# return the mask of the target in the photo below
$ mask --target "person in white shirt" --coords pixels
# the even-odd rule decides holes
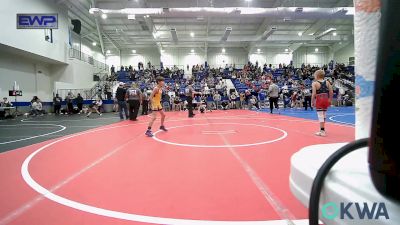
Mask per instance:
[[[220,104],[221,98],[221,96],[217,91],[213,97],[214,100],[216,104],[216,105],[217,110]]]
[[[301,87],[302,94],[304,98],[304,105],[306,112],[308,108],[309,106],[312,111],[313,109],[313,108],[311,104],[311,98],[312,92],[308,87],[307,89],[304,85],[302,86]]]
[[[44,113],[44,112],[41,101],[39,100],[41,99],[36,99],[36,101],[33,101],[32,104],[32,113],[34,116],[39,115],[43,115]]]
[[[2,102],[0,102],[0,106],[3,107],[11,107],[13,106],[11,102],[5,97],[4,97]],[[8,111],[9,116],[10,114],[11,116],[10,109],[11,108],[5,108],[7,109],[2,108],[1,110],[0,108],[0,111],[4,113],[3,115],[5,116]]]
[[[237,95],[234,91],[232,94],[231,92],[230,99],[230,108],[232,109],[236,108],[236,101]]]

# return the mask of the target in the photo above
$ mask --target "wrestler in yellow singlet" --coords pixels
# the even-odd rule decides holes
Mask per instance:
[[[156,79],[157,86],[154,88],[152,93],[150,97],[150,99],[152,110],[152,114],[151,119],[149,123],[148,128],[145,134],[149,137],[153,136],[151,129],[153,124],[156,119],[156,115],[158,111],[159,112],[161,116],[161,123],[160,130],[167,131],[167,130],[164,125],[165,115],[161,103],[162,93],[162,89],[164,85],[164,78],[159,76]]]
[[[155,87],[153,91],[154,93],[154,95],[152,99],[151,97],[151,102],[152,110],[155,111],[159,111],[163,109],[161,104],[162,92],[163,92],[161,87],[160,89],[157,85],[157,87]]]

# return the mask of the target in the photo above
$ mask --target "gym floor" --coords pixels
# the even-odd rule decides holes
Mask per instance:
[[[0,122],[0,172],[2,187],[0,213],[0,224],[39,224],[43,225],[70,224],[212,224],[307,224],[307,210],[289,191],[290,156],[305,146],[317,144],[347,142],[354,140],[354,108],[334,108],[327,114],[331,118],[327,125],[327,137],[313,136],[318,129],[318,122],[311,117],[312,113],[290,110],[282,111],[282,115],[243,110],[215,111],[204,114],[198,114],[192,119],[187,118],[187,112],[166,112],[168,132],[158,132],[159,120],[153,125],[154,137],[150,139],[144,135],[149,117],[144,115],[136,122],[119,120],[116,114],[103,114],[102,118],[94,114],[91,119],[83,116],[49,116]]]

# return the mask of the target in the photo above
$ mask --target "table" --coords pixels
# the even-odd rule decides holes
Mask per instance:
[[[324,182],[324,186],[320,198],[320,215],[319,219],[326,225],[343,225],[347,224],[356,225],[389,225],[400,224],[400,203],[384,197],[375,188],[370,178],[368,166],[368,148],[363,148],[350,153],[341,159],[331,170]],[[308,146],[295,153],[291,158],[290,190],[302,204],[308,207],[308,203],[313,180],[315,178],[317,171],[329,156],[347,143],[339,143],[337,144],[329,144]],[[380,217],[376,220],[360,219],[355,204],[356,202],[362,205],[365,201],[371,209],[374,202],[383,202],[388,212],[389,218]],[[333,219],[327,219],[321,216],[321,207],[328,202],[334,202],[340,209],[340,202],[346,203],[353,202],[353,204],[348,210],[355,220],[350,220],[346,217],[340,220],[340,215]]]
[[[8,115],[15,116],[16,114],[16,107],[0,107],[0,111],[8,112]],[[13,113],[12,112],[11,114],[12,110],[14,110]],[[6,114],[5,116],[7,116]]]

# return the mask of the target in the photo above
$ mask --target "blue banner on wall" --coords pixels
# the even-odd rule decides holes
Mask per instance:
[[[17,29],[58,29],[58,14],[17,14]]]

